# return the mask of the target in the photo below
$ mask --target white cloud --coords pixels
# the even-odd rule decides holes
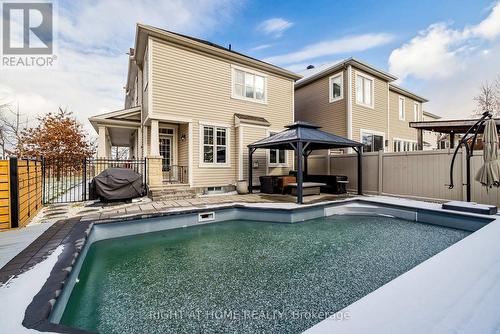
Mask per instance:
[[[258,30],[263,32],[268,35],[271,35],[275,37],[280,37],[287,30],[293,26],[293,23],[282,18],[271,18],[260,23],[257,27]]]
[[[257,51],[267,49],[271,47],[273,45],[269,44],[261,44],[263,45],[259,45],[250,49],[252,51]]]
[[[455,72],[464,70],[467,65],[468,59],[475,57],[484,51],[485,40],[493,40],[500,36],[500,3],[496,3],[488,17],[478,24],[462,29],[452,29],[447,23],[438,23],[430,25],[427,29],[421,32],[407,43],[392,51],[389,60],[390,72],[398,76],[402,80],[409,76],[421,79],[444,78],[452,76]]]
[[[268,62],[282,65],[302,62],[320,57],[366,50],[389,43],[393,40],[393,36],[391,34],[383,33],[371,33],[354,36],[350,36],[338,39],[320,42],[306,46],[300,50],[295,52],[269,57],[263,60]]]
[[[433,24],[406,43],[391,52],[389,59],[389,71],[409,83],[419,87],[417,91],[431,101],[425,105],[427,110],[447,118],[461,118],[470,116],[474,107],[473,97],[477,95],[480,84],[485,81],[492,81],[500,72],[500,19],[500,3],[496,3],[487,17],[478,24],[456,29],[445,23],[437,23]]]
[[[123,87],[126,79],[128,57],[125,53],[133,44],[135,36],[135,23],[140,22],[188,34],[200,36],[209,33],[230,19],[230,13],[238,8],[238,3],[214,0],[196,1],[185,1],[177,0],[158,2],[150,0],[144,2],[129,0],[120,1],[98,0],[93,2],[74,1],[59,6],[58,27],[59,46],[57,51],[58,65],[55,69],[35,70],[22,70],[0,69],[0,100],[19,104],[21,113],[27,114],[31,121],[38,115],[56,111],[58,106],[67,107],[72,110],[81,122],[92,132],[87,117],[103,112],[122,108],[124,101]]]

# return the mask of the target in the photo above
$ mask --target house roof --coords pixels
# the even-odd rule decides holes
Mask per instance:
[[[440,118],[442,117],[437,115],[424,110],[423,113],[423,115],[436,119],[442,119]]]
[[[361,143],[351,140],[320,130],[319,131],[320,126],[306,122],[298,121],[290,125],[286,126],[287,129],[274,135],[270,136],[248,145],[249,148],[257,148],[276,149],[293,150],[292,144],[300,142],[307,144],[307,150],[316,150],[334,148],[361,147]]]
[[[235,113],[234,115],[240,122],[256,124],[260,124],[266,126],[272,125],[271,124],[271,123],[265,119],[266,118],[251,115],[247,115],[238,113]]]
[[[233,50],[209,41],[181,34],[152,26],[138,23],[136,28],[135,47],[135,56],[130,58],[130,62],[136,62],[140,65],[146,48],[147,35],[201,52],[224,58],[229,59],[240,64],[265,71],[294,80],[298,80],[302,77],[295,73],[277,66],[240,53]],[[132,83],[130,78],[127,79],[127,89]]]
[[[440,120],[430,121],[414,122],[410,122],[409,125],[412,128],[425,130],[437,132],[442,133],[450,133],[459,134],[464,133],[479,120],[477,119],[467,119],[463,120]],[[496,125],[500,132],[500,118],[495,118]]]
[[[303,77],[297,81],[295,87],[298,88],[303,86],[311,82],[319,79],[323,77],[336,72],[341,69],[351,65],[364,71],[375,76],[382,78],[388,81],[393,81],[397,79],[397,77],[389,73],[375,67],[354,57],[349,58],[345,59],[338,62],[318,66],[311,69],[300,72]]]
[[[298,73],[304,76],[296,82],[295,87],[297,89],[324,77],[335,73],[349,65],[351,65],[377,77],[381,78],[390,82],[398,79],[397,77],[387,72],[377,68],[365,62],[353,57],[348,58],[337,62],[320,65]],[[390,89],[397,91],[401,94],[408,96],[420,102],[428,102],[427,99],[397,85],[390,83]]]
[[[392,83],[389,83],[389,89],[398,93],[409,97],[420,102],[428,102],[428,100],[427,99],[416,94],[404,88]]]

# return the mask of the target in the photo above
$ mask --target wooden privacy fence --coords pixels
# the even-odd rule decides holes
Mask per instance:
[[[42,161],[33,159],[19,159],[14,157],[7,160],[0,160],[0,229],[5,229],[26,226],[42,207]]]
[[[389,153],[377,152],[372,152],[363,154],[363,191],[368,194],[377,194],[396,195],[431,200],[466,200],[466,181],[465,154],[459,150],[456,160],[453,173],[455,187],[450,190],[448,186],[450,182],[449,174],[453,150],[440,150]],[[309,157],[309,174],[324,173],[347,175],[349,179],[349,190],[355,191],[357,187],[356,154],[344,154],[346,155],[322,156]],[[500,188],[486,188],[474,180],[476,174],[482,164],[482,151],[475,151],[471,161],[472,201],[485,204],[492,204],[500,207]]]

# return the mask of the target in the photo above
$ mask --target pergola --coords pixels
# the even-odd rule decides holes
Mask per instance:
[[[288,129],[281,132],[248,145],[248,171],[249,185],[248,189],[251,194],[253,190],[253,154],[256,149],[264,149],[295,150],[295,160],[297,163],[297,204],[303,204],[303,179],[304,171],[307,175],[307,159],[313,150],[319,150],[343,148],[353,148],[357,153],[358,195],[362,195],[362,158],[363,146],[361,143],[319,130],[317,130],[321,127],[307,122],[299,121],[285,127]]]

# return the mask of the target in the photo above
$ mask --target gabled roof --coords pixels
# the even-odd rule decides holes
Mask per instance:
[[[420,102],[428,102],[428,100],[427,99],[409,91],[399,86],[392,83],[389,83],[389,89],[398,93],[409,97]]]
[[[331,64],[320,66],[316,70],[316,67],[302,72],[299,74],[303,75],[303,78],[297,81],[295,85],[295,89],[301,87],[311,82],[319,79],[330,74],[332,74],[345,67],[351,65],[373,75],[388,81],[392,81],[397,80],[397,77],[389,73],[379,69],[354,57],[350,57],[341,61]]]
[[[135,46],[134,48],[135,52],[134,57],[131,57],[130,62],[136,61],[139,64],[141,64],[146,46],[147,36],[151,36],[156,38],[200,52],[213,55],[219,57],[228,59],[237,63],[288,78],[294,80],[300,79],[301,76],[293,72],[277,66],[240,53],[212,42],[189,36],[166,30],[148,25],[138,23],[136,29]],[[131,84],[131,80],[127,80],[127,88]]]
[[[307,122],[298,121],[285,127],[288,129],[271,136],[270,136],[248,145],[249,148],[283,149],[288,150],[293,150],[292,144],[300,142],[307,144],[307,150],[315,150],[335,148],[362,147],[361,143],[351,140],[320,130],[318,129],[321,127]]]

